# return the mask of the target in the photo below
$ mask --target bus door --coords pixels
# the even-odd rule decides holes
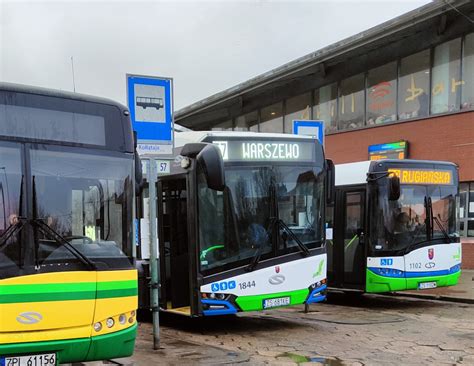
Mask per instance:
[[[334,248],[334,268],[336,272],[336,281],[345,287],[352,288],[359,288],[364,289],[366,260],[365,247],[365,189],[354,189],[346,188],[337,191],[336,202],[335,227]]]
[[[188,194],[186,186],[186,178],[181,178],[177,179],[163,179],[158,182],[158,195],[159,199],[158,206],[160,249],[161,281],[162,286],[161,293],[161,306],[166,309],[180,312],[187,315],[190,315],[190,274],[188,238]]]

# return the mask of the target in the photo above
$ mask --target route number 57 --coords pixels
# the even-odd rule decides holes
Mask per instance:
[[[168,161],[158,160],[157,163],[157,170],[158,174],[170,174],[170,162]]]

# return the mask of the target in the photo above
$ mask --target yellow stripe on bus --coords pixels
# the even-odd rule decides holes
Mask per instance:
[[[37,274],[16,277],[0,280],[0,285],[9,285],[32,284],[59,283],[88,282],[97,282],[97,272],[85,271],[76,271],[74,272],[60,272]]]
[[[118,281],[137,280],[138,276],[137,270],[123,270],[119,271],[101,271],[97,272],[97,281],[99,282],[114,281]]]
[[[56,272],[21,276],[0,280],[0,285],[31,284],[60,283],[87,282],[95,282],[116,281],[137,280],[138,275],[136,270],[116,270],[112,271],[98,271],[100,272],[91,271]]]

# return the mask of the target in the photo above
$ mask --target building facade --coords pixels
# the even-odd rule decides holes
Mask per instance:
[[[403,141],[407,146],[407,158],[453,161],[459,166],[461,186],[460,231],[466,243],[474,242],[474,24],[474,1],[455,0],[447,2],[436,1],[364,32],[303,57],[234,87],[189,106],[176,113],[176,122],[188,128],[200,130],[242,130],[291,133],[294,119],[312,119],[323,120],[325,124],[325,154],[337,164],[369,159],[368,146]]]

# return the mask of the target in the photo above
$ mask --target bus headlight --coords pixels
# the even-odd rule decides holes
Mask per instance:
[[[202,293],[201,295],[202,299],[219,300],[225,300],[230,296],[229,294],[221,293]]]
[[[100,332],[102,329],[102,324],[100,322],[96,322],[93,327],[95,328],[93,329],[97,332]]]
[[[113,318],[109,318],[106,320],[106,324],[108,328],[112,328],[114,326],[115,322]]]
[[[121,314],[119,317],[119,323],[123,325],[124,324],[126,323],[127,319],[126,315],[125,314]]]

